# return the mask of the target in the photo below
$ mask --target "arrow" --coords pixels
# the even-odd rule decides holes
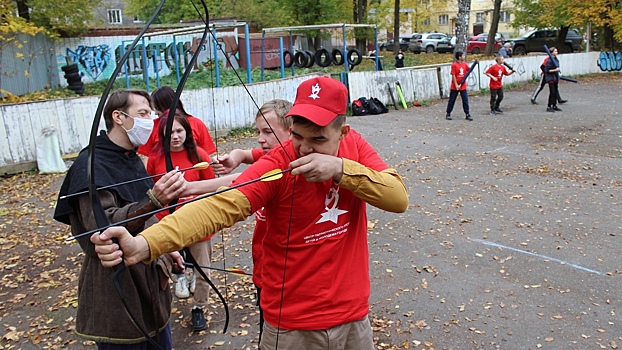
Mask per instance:
[[[198,196],[190,200],[161,208],[130,218],[92,230],[66,238],[65,241],[69,241],[88,236],[114,226],[118,226],[141,218],[148,217],[163,211],[168,210],[172,207],[175,207],[183,205],[216,195],[260,181],[264,182],[273,181],[282,178],[283,174],[293,170],[288,168],[283,170],[279,169],[275,169],[264,173],[261,177],[254,179],[210,193]]]
[[[131,180],[109,185],[98,187],[97,190],[101,190],[119,186],[148,179],[163,176],[167,173],[162,173],[160,174],[152,175]],[[204,170],[214,163],[201,162],[189,167],[176,170],[180,172],[190,170]],[[87,190],[83,191],[65,195],[58,198],[60,200],[88,193],[90,191]]]
[[[208,269],[222,272],[231,273],[238,276],[252,276],[252,274],[244,271],[240,269],[230,268],[222,269],[209,266],[197,265],[187,262],[183,262],[184,266],[193,267],[198,267],[204,269]]]

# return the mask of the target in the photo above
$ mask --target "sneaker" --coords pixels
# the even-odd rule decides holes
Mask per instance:
[[[178,275],[177,280],[175,287],[175,294],[177,298],[182,299],[188,298],[190,295],[188,288],[188,282],[186,278],[185,274],[182,274]]]
[[[496,115],[496,111],[495,110],[491,110],[490,115]]]
[[[448,114],[447,112],[446,116],[446,120],[452,120],[452,118],[449,112]]]
[[[470,114],[467,114],[465,119],[471,121],[473,121],[473,119]]]
[[[192,319],[193,331],[197,332],[206,329],[207,327],[203,309],[197,306],[194,306],[191,312],[192,314]]]
[[[546,111],[549,112],[555,112],[555,111],[552,107],[548,107]]]
[[[533,105],[537,105],[538,104],[535,99],[533,99],[532,97],[531,102]]]
[[[193,272],[190,278],[189,285],[189,292],[192,294],[196,293],[195,292],[196,284],[196,274],[194,273]]]
[[[569,100],[559,100],[558,103],[563,104],[567,102]]]
[[[552,107],[553,110],[558,111],[562,111],[562,109],[561,109],[556,106]]]
[[[498,113],[503,113],[503,111],[498,107],[494,110]]]

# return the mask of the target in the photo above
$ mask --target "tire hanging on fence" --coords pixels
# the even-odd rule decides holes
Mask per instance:
[[[347,53],[346,58],[349,65],[353,67],[361,63],[363,58],[361,52],[357,49],[349,49]],[[357,56],[355,60],[354,61],[352,57],[355,53]]]
[[[300,68],[304,68],[307,66],[308,62],[308,57],[306,53],[302,51],[299,51],[295,53],[294,58],[294,63],[296,67]]]
[[[308,58],[308,63],[306,66],[306,68],[310,68],[313,67],[314,63],[315,63],[314,58],[314,54],[312,51],[306,50],[305,51],[305,52]]]
[[[321,67],[328,67],[331,63],[332,62],[332,58],[327,49],[322,48],[317,51],[316,52],[314,56],[314,60],[317,65]]]
[[[336,48],[334,48],[331,53],[332,59],[333,64],[339,66],[339,65],[343,65],[345,60],[343,53],[340,49]]]
[[[287,50],[286,49],[283,53],[283,57],[284,65],[285,68],[290,68],[294,62],[294,58],[291,53]]]

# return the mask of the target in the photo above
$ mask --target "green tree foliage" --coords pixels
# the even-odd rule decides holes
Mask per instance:
[[[298,1],[290,0],[206,0],[210,18],[235,18],[241,21],[257,23],[259,28],[311,24],[329,23],[344,14],[343,7],[343,1],[323,0],[302,0]],[[203,16],[203,8],[199,1],[195,0],[179,0],[166,2],[162,11],[156,20],[156,23],[177,23],[182,20],[196,20]],[[126,10],[129,14],[137,15],[143,18],[148,18],[152,15],[159,3],[159,0],[129,0]],[[197,13],[191,1],[195,4],[201,15]]]
[[[540,29],[545,28],[561,28],[560,41],[562,41],[561,34],[565,35],[564,31],[570,27],[583,29],[589,21],[595,26],[609,28],[613,29],[614,35],[617,40],[622,40],[622,1],[618,0],[592,0],[588,1],[582,0],[513,0],[516,6],[514,27],[526,26]]]
[[[88,28],[87,24],[95,22],[95,16],[93,10],[96,7],[101,6],[101,0],[16,0],[15,5],[21,8],[30,8],[30,13],[20,13],[36,27],[44,27],[49,34],[54,35],[62,34],[67,35],[74,35],[84,33]]]
[[[414,32],[439,31],[438,22],[435,17],[440,14],[439,10],[444,11],[449,4],[449,0],[400,0],[400,23],[406,23],[411,19],[413,23],[411,25]],[[374,9],[375,14],[370,19],[381,29],[385,29],[389,31],[393,31],[394,19],[394,14],[395,0],[381,1],[373,3],[370,8]],[[409,18],[409,13],[413,16]]]

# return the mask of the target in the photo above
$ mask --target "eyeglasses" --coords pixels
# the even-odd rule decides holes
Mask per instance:
[[[142,112],[137,114],[137,117],[144,119],[153,119],[152,116],[151,112]],[[123,111],[119,110],[118,111],[128,117],[134,118],[136,118]]]

